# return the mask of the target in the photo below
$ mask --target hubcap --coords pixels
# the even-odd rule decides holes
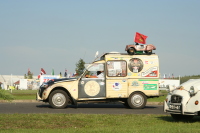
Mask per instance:
[[[143,98],[141,95],[133,95],[131,101],[131,103],[135,106],[139,107],[140,106],[144,103],[144,99]]]
[[[66,100],[65,94],[64,96],[62,93],[56,93],[54,96],[53,94],[52,101],[55,106],[63,106],[65,104]]]

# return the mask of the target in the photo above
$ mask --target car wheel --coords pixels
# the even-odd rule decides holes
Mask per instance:
[[[147,50],[149,51],[145,51],[145,53],[150,55],[151,53],[152,55],[152,50]]]
[[[143,109],[145,107],[147,100],[147,98],[143,93],[139,92],[134,92],[136,93],[132,93],[129,97],[128,100],[128,104],[130,108],[135,109]]]
[[[56,90],[52,92],[49,97],[49,103],[51,106],[52,107],[57,109],[61,109],[66,107],[69,101],[69,98],[67,94],[62,90]]]
[[[135,54],[135,49],[132,47],[131,47],[127,50],[128,54],[133,55]]]
[[[187,115],[175,114],[171,114],[172,118],[176,121],[191,121],[192,120],[194,116],[192,115]]]

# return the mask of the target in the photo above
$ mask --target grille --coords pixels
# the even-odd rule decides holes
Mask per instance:
[[[173,95],[171,97],[171,103],[181,103],[182,99],[182,97],[181,96]]]

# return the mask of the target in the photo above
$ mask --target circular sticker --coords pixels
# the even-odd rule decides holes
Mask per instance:
[[[137,58],[133,58],[129,60],[129,65],[128,66],[130,71],[134,73],[136,73],[140,72],[143,68],[143,63],[141,59]]]
[[[117,91],[121,89],[121,84],[117,82],[115,83],[114,83],[112,87],[113,87],[113,89]]]
[[[99,84],[95,81],[89,81],[85,84],[84,89],[86,94],[90,96],[95,96],[96,95],[100,92],[100,88]]]

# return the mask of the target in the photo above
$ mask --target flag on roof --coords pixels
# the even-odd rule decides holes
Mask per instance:
[[[134,42],[144,44],[146,44],[146,39],[148,36],[141,34],[137,32],[136,32],[134,40]]]

